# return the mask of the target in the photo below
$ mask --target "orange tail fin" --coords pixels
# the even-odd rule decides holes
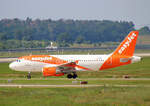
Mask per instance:
[[[113,53],[113,55],[117,55],[128,56],[133,56],[133,55],[135,48],[138,35],[138,31],[133,31],[128,34],[128,35],[118,47]]]
[[[123,65],[130,64],[131,62],[131,57],[133,56],[135,48],[138,35],[138,31],[133,31],[128,34],[128,35],[122,42],[118,47],[108,58],[103,64],[100,68],[100,70],[111,68]]]

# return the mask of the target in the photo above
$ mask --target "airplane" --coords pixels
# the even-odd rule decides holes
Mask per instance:
[[[138,62],[141,60],[141,57],[136,56],[132,55],[134,54],[135,47],[139,32],[137,31],[131,31],[128,35],[120,44],[115,51],[107,55],[32,55],[19,57],[18,60],[15,61],[9,64],[9,68],[16,71],[25,71],[30,73],[27,76],[27,78],[31,79],[31,75],[30,72],[42,72],[43,76],[62,76],[66,74],[67,74],[67,78],[72,78],[74,79],[78,77],[77,72],[80,71],[93,71],[103,70],[129,64],[133,63]]]

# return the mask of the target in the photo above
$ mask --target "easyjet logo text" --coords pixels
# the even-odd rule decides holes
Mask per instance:
[[[122,54],[122,53],[126,48],[130,46],[130,44],[132,41],[136,36],[136,34],[135,33],[131,33],[133,34],[129,37],[127,37],[127,40],[119,50],[118,53],[121,54]]]
[[[31,59],[37,61],[38,60],[39,61],[52,60],[52,57],[36,57]]]

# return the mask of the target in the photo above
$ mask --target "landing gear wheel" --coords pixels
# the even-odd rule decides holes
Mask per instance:
[[[27,79],[31,79],[31,75],[30,72],[27,76]]]
[[[69,79],[74,78],[72,79],[76,79],[78,77],[76,73],[73,73],[73,76],[72,74],[68,74],[67,77]]]
[[[70,74],[68,74],[67,77],[69,79],[71,79],[73,76]]]
[[[76,79],[78,77],[77,74],[73,74],[73,79]]]

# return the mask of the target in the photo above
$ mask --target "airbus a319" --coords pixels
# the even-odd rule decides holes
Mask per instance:
[[[67,78],[77,78],[77,71],[92,71],[94,72],[100,70],[100,71],[103,70],[129,64],[137,62],[141,60],[141,57],[135,56],[133,56],[138,36],[138,31],[133,31],[128,34],[128,35],[121,43],[117,48],[115,51],[110,54],[106,55],[32,55],[19,57],[18,60],[11,63],[10,63],[9,67],[13,70],[20,71],[24,71],[29,72],[28,77],[29,78],[31,78],[30,72],[42,72],[43,74],[43,76],[62,76],[66,74],[67,74]]]

